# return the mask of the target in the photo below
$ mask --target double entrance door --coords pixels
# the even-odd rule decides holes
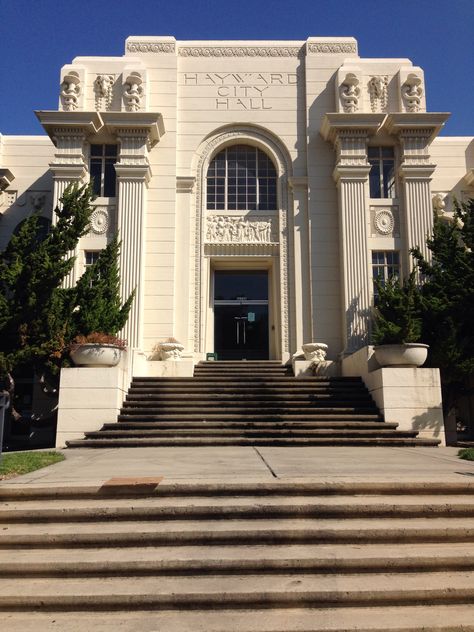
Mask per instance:
[[[268,273],[264,271],[215,271],[214,276],[214,349],[219,360],[264,360],[269,358],[268,292]]]

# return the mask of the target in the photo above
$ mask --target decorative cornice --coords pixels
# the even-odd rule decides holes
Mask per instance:
[[[308,53],[315,54],[357,54],[357,44],[354,42],[341,42],[333,41],[335,42],[313,43],[308,43],[307,49]]]
[[[71,134],[75,134],[82,133],[88,135],[96,134],[103,126],[103,121],[99,112],[77,111],[52,111],[35,111],[35,114],[43,127],[55,144],[55,135],[60,129],[62,134],[67,134],[68,128]]]
[[[164,53],[166,54],[175,53],[176,48],[175,43],[170,42],[132,41],[131,42],[127,42],[126,51],[130,53]]]
[[[385,114],[375,113],[326,113],[321,124],[320,132],[324,140],[335,143],[339,135],[344,134],[349,134],[353,136],[367,136],[375,134],[378,132],[385,118]]]
[[[218,46],[204,46],[193,46],[179,47],[178,52],[179,56],[186,57],[284,57],[298,57],[302,51],[302,47],[298,46]]]

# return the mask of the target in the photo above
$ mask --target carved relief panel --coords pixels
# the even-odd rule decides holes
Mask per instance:
[[[246,244],[247,243],[278,243],[276,220],[274,217],[250,216],[208,215],[206,219],[206,232],[205,239],[206,243]]]

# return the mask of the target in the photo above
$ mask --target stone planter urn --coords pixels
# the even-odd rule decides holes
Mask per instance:
[[[122,347],[111,344],[87,343],[77,345],[69,354],[75,366],[82,367],[114,367],[119,363],[122,355],[123,349]]]
[[[178,342],[160,342],[157,346],[159,356],[162,361],[171,360],[180,360],[182,354],[184,350],[184,346]]]
[[[302,345],[302,349],[305,357],[305,360],[310,361],[321,362],[325,361],[326,356],[328,348],[328,345],[323,343],[307,343]]]
[[[414,368],[422,366],[426,360],[429,346],[421,343],[405,343],[403,344],[393,344],[379,345],[374,347],[374,352],[376,360],[381,367],[412,367]]]

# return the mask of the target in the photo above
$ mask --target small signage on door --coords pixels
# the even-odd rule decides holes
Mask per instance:
[[[255,313],[253,312],[248,312],[247,319],[249,323],[251,322],[255,322]]]

